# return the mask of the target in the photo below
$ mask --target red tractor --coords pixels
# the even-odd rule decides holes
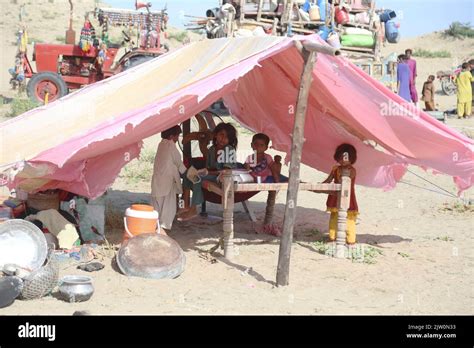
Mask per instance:
[[[41,103],[48,103],[60,98],[69,93],[69,90],[77,89],[104,79],[147,61],[167,52],[169,48],[161,43],[161,32],[166,29],[167,15],[165,11],[153,12],[149,10],[150,4],[136,3],[136,11],[108,8],[98,8],[94,12],[102,26],[102,42],[107,42],[108,24],[130,27],[128,33],[122,29],[124,37],[122,45],[107,43],[105,47],[98,39],[85,51],[81,45],[73,44],[50,44],[36,43],[34,47],[33,59],[36,63],[36,74],[34,71],[25,53],[23,63],[25,77],[30,79],[27,85],[27,93],[30,98]],[[75,34],[71,27],[66,34],[66,41],[74,42]],[[131,40],[130,33],[133,28],[137,28],[137,44]],[[147,12],[138,11],[142,6],[146,8]]]

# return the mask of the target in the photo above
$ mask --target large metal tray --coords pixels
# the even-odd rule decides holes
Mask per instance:
[[[178,277],[184,271],[185,263],[185,255],[178,243],[169,237],[161,234],[152,233],[150,234],[142,234],[134,237],[124,242],[118,252],[116,258],[117,264],[122,272],[128,276],[157,279],[162,279],[166,278],[171,279]]]
[[[46,239],[42,231],[32,223],[24,220],[16,219],[8,220],[0,224],[0,270],[7,264],[13,264],[26,269],[33,271],[40,268],[44,264],[48,252]]]

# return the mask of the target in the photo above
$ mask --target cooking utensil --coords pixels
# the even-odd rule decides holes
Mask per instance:
[[[0,269],[6,264],[14,264],[22,268],[28,269],[33,271],[41,267],[44,263],[46,259],[48,250],[47,246],[47,242],[42,231],[32,223],[24,220],[17,219],[13,219],[0,224]]]
[[[0,309],[11,305],[19,295],[22,289],[23,281],[19,278],[15,276],[9,276],[0,278]]]
[[[87,276],[70,275],[62,278],[61,280],[61,284],[59,287],[59,292],[60,296],[64,301],[72,303],[75,302],[83,302],[89,300],[92,296],[94,292],[94,288],[92,282],[92,278]]]
[[[185,261],[185,255],[178,243],[169,237],[164,235],[154,233],[152,234],[142,234],[134,237],[124,242],[118,252],[116,258],[117,264],[124,275],[146,278],[159,279],[168,278],[172,279],[177,277],[184,271]]]

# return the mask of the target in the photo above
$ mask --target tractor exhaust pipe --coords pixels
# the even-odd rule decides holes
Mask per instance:
[[[76,34],[72,27],[73,25],[73,5],[72,0],[69,0],[70,8],[70,17],[69,28],[66,32],[65,39],[65,43],[68,44],[74,45],[76,40]]]

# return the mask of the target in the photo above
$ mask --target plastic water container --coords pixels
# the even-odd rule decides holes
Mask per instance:
[[[391,10],[386,10],[380,14],[380,18],[381,22],[385,23],[392,19],[396,17],[396,12]]]
[[[154,210],[153,206],[139,204],[135,204],[126,210],[124,219],[124,223],[125,231],[123,239],[126,240],[133,237],[137,235],[148,233],[156,233],[157,229],[161,230],[160,229],[158,218],[158,212]]]
[[[319,31],[318,34],[322,39],[326,41],[328,38],[330,31],[330,29],[326,26],[321,26]]]
[[[319,11],[320,15],[320,19],[323,21],[327,20],[326,19],[326,10],[327,12],[326,4],[327,6],[326,0],[317,0],[317,4]]]
[[[385,23],[385,32],[386,38],[389,43],[395,43],[399,42],[400,38],[399,30],[397,24],[392,20],[390,20]]]

